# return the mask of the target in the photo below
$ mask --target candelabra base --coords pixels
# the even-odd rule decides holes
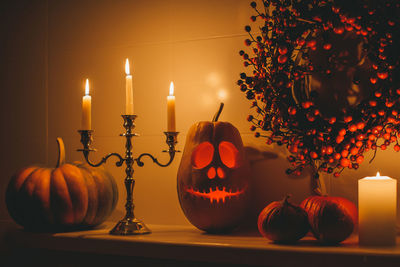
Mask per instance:
[[[131,219],[131,218],[126,219],[125,217],[124,219],[118,222],[110,232],[111,235],[134,235],[149,234],[152,232],[151,231],[144,223],[139,220],[135,218]]]

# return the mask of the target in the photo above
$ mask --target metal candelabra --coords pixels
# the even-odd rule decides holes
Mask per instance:
[[[117,153],[111,153],[102,158],[98,163],[94,163],[89,160],[89,153],[97,150],[91,148],[93,130],[79,130],[81,137],[81,142],[83,145],[83,149],[78,149],[78,151],[82,151],[86,161],[91,167],[97,167],[105,163],[110,157],[114,156],[118,158],[116,166],[121,167],[125,161],[126,166],[125,170],[126,176],[125,181],[125,185],[127,193],[126,204],[125,203],[126,214],[124,218],[118,222],[110,232],[110,234],[117,235],[127,235],[146,234],[151,233],[151,230],[141,221],[136,218],[134,214],[133,191],[135,180],[133,177],[134,172],[133,167],[135,161],[140,168],[144,165],[142,158],[147,156],[151,158],[154,163],[162,167],[166,167],[170,165],[175,157],[175,153],[180,151],[175,150],[178,132],[163,132],[166,136],[166,142],[169,148],[162,152],[168,152],[170,157],[168,162],[164,164],[160,163],[155,157],[148,153],[140,154],[137,158],[133,158],[132,151],[132,137],[137,136],[133,131],[135,124],[134,122],[138,115],[122,115],[124,122],[125,133],[120,135],[126,138],[126,142],[125,146],[126,150],[124,157]]]

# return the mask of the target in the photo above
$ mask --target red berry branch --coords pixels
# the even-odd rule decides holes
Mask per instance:
[[[313,166],[317,178],[320,172],[333,173],[336,178],[345,168],[357,169],[364,160],[364,153],[370,150],[385,150],[392,142],[395,151],[400,151],[399,139],[400,133],[400,73],[399,69],[400,31],[400,3],[396,0],[353,1],[341,0],[314,1],[310,0],[262,0],[260,7],[255,1],[250,4],[256,13],[250,18],[255,26],[255,31],[249,26],[245,26],[245,31],[249,33],[249,38],[244,41],[248,49],[240,51],[244,64],[249,70],[240,74],[238,85],[252,103],[253,114],[248,116],[248,121],[252,123],[251,130],[255,132],[255,137],[266,137],[266,143],[286,146],[291,154],[288,158],[291,166],[286,173],[300,175],[305,166]],[[336,40],[353,34],[359,40],[361,55],[354,66],[367,68],[368,82],[368,93],[355,105],[341,109],[339,113],[332,116],[323,112],[317,103],[320,94],[309,84],[314,75],[327,76],[351,64],[341,57],[341,53],[335,49]],[[358,85],[363,77],[353,76],[352,84]],[[326,59],[323,65],[319,62],[322,58]]]

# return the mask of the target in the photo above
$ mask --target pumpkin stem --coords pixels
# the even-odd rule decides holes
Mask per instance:
[[[56,168],[60,167],[61,165],[65,164],[65,148],[64,143],[62,139],[63,138],[57,137],[58,152],[58,158]]]
[[[218,110],[215,114],[212,120],[212,122],[217,122],[219,118],[219,117],[222,112],[224,105],[225,104],[221,102]]]
[[[288,200],[292,195],[291,194],[287,194],[282,201],[283,204],[285,205],[290,204]]]

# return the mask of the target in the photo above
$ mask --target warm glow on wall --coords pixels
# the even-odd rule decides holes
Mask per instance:
[[[228,93],[227,90],[226,90],[222,88],[218,90],[217,93],[217,97],[220,102],[224,102],[228,97]]]
[[[213,71],[208,73],[205,77],[205,86],[202,90],[202,102],[204,107],[206,108],[208,107],[218,105],[216,104],[220,102],[224,102],[228,99],[229,95],[229,91],[226,88],[227,82],[224,78],[220,73],[216,71]]]

